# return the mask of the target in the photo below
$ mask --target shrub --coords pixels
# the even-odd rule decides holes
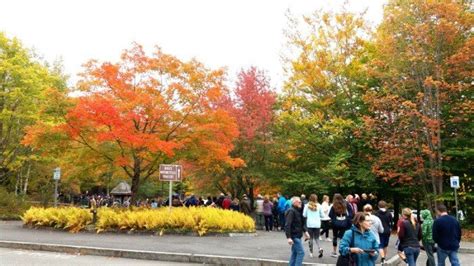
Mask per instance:
[[[21,215],[27,210],[29,206],[22,197],[17,196],[13,193],[9,193],[4,187],[0,187],[0,219],[20,219]]]
[[[143,209],[139,208],[125,209],[105,208],[98,208],[97,221],[95,225],[98,233],[107,230],[134,230],[153,231],[162,233],[166,231],[183,232],[195,232],[201,236],[210,232],[255,232],[255,225],[253,219],[243,214],[233,211],[211,208],[196,207],[184,208],[173,208],[170,213],[168,208],[152,209]],[[72,207],[56,208],[43,208],[31,207],[22,217],[24,224],[34,226],[45,226],[68,230],[71,232],[77,232],[85,228],[92,220],[92,216],[89,210]]]
[[[57,208],[50,208],[32,207],[24,213],[22,217],[23,222],[25,225],[38,226],[45,226],[68,230],[74,233],[79,231],[85,228],[92,220],[92,214],[86,209],[82,209],[73,207]]]
[[[255,225],[253,219],[247,216],[237,212],[212,208],[192,207],[188,208],[172,208],[171,214],[167,208],[153,209],[138,209],[128,210],[104,208],[100,208],[98,212],[98,219],[96,226],[98,233],[105,230],[139,230],[156,231],[162,233],[166,231],[195,232],[202,236],[203,235],[210,232],[255,232]]]

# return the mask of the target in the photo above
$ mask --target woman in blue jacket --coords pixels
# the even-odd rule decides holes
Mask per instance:
[[[363,213],[359,212],[355,216],[351,229],[346,231],[340,243],[339,250],[340,254],[344,256],[351,254],[356,260],[358,266],[374,266],[378,256],[378,251],[379,244],[373,234],[370,230],[371,224],[370,217]]]

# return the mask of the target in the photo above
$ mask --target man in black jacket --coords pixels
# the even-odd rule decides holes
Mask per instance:
[[[379,249],[380,247],[381,260],[382,264],[384,263],[385,259],[388,255],[387,254],[390,235],[393,222],[393,218],[390,212],[387,211],[386,206],[387,205],[385,201],[381,200],[378,204],[379,209],[376,214],[377,217],[381,220],[384,231],[383,233],[379,234],[380,240],[380,244]]]
[[[292,207],[286,211],[285,216],[286,223],[285,224],[285,232],[287,239],[288,243],[291,247],[291,255],[289,263],[290,266],[302,265],[304,257],[304,251],[301,239],[302,236],[305,235],[305,239],[309,239],[309,235],[307,231],[305,222],[301,212],[302,204],[300,197],[294,197],[291,199]]]
[[[449,257],[451,265],[455,266],[459,266],[460,264],[457,254],[460,246],[461,236],[461,228],[459,222],[452,216],[448,215],[446,205],[441,204],[437,206],[436,211],[438,218],[434,221],[432,231],[433,239],[438,245],[437,253],[438,261],[438,266],[444,266],[446,258]]]

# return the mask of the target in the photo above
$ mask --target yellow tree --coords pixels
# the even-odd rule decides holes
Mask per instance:
[[[289,77],[284,86],[284,94],[281,100],[281,110],[277,119],[277,129],[280,140],[282,164],[287,171],[286,185],[297,190],[326,190],[331,186],[343,188],[361,185],[357,178],[365,178],[366,174],[357,169],[368,168],[363,165],[363,159],[353,134],[361,123],[360,117],[364,110],[362,102],[364,75],[364,59],[367,39],[370,35],[370,30],[363,18],[363,14],[354,14],[344,9],[339,12],[316,12],[302,19],[290,18],[290,28],[287,33],[289,50],[286,59],[286,71]],[[308,187],[303,188],[301,183]]]

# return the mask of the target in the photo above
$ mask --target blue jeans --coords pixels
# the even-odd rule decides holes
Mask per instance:
[[[450,256],[449,257],[449,259],[452,266],[460,266],[460,263],[457,254],[457,250],[444,250],[438,247],[437,251],[438,265],[439,266],[444,266],[445,264],[446,257]]]
[[[300,238],[292,238],[293,242],[293,244],[291,247],[291,255],[289,263],[289,266],[298,266],[302,265],[304,257],[304,251],[302,243]]]
[[[404,251],[407,261],[408,265],[411,266],[416,266],[416,261],[420,253],[420,248],[407,247],[402,251]]]

